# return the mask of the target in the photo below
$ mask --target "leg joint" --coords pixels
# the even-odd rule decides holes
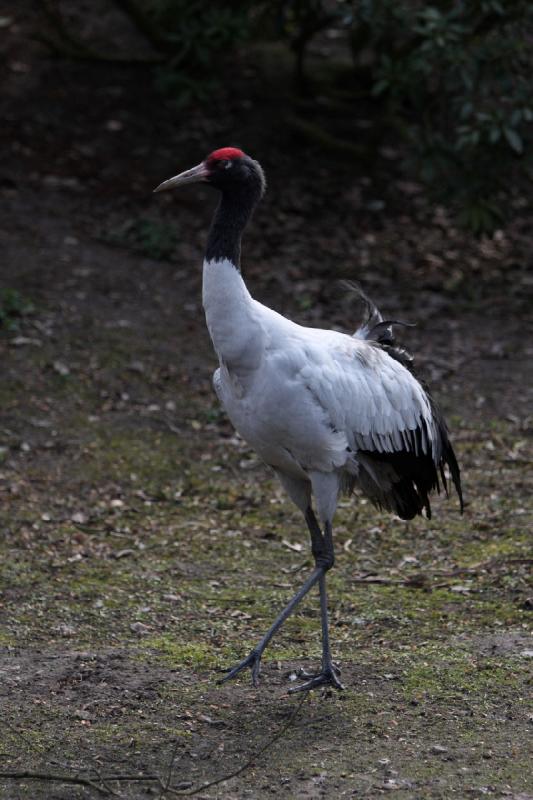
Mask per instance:
[[[322,551],[318,553],[313,553],[315,560],[315,564],[317,568],[322,568],[326,572],[330,570],[334,565],[335,561],[334,552],[329,552]]]

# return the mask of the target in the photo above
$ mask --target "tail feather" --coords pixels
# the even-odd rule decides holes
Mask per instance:
[[[463,513],[464,507],[459,468],[452,446],[447,438],[441,441],[441,459],[436,463],[432,453],[418,453],[405,449],[395,452],[358,451],[356,457],[359,464],[358,484],[362,490],[376,506],[395,513],[402,519],[411,519],[425,511],[427,518],[431,519],[430,493],[434,491],[440,493],[439,471],[442,479],[444,489],[448,497],[447,483],[444,469],[448,467],[460,504],[460,512]]]
[[[459,464],[452,446],[447,437],[446,438],[446,443],[443,452],[442,459],[439,465],[444,482],[444,465],[448,466],[453,484],[459,498],[461,515],[464,511],[464,500],[463,498]],[[448,495],[448,491],[446,487],[446,492]]]
[[[395,452],[357,451],[359,473],[356,480],[351,478],[347,480],[346,489],[352,489],[356,482],[375,505],[395,513],[402,519],[411,519],[425,511],[427,517],[431,519],[430,492],[435,491],[440,492],[439,472],[445,493],[449,496],[445,467],[449,470],[452,482],[459,498],[461,514],[464,508],[459,465],[449,438],[446,424],[440,411],[424,384],[415,373],[413,356],[396,342],[393,330],[394,325],[410,326],[409,324],[394,320],[384,320],[379,310],[356,283],[345,281],[345,287],[356,294],[364,309],[362,321],[352,336],[374,342],[417,377],[428,397],[436,430],[436,439],[430,452],[416,446],[420,437],[428,433],[422,429],[412,432],[412,440],[406,440],[402,449]]]
[[[413,365],[413,357],[406,349],[397,344],[393,330],[393,325],[399,325],[403,327],[413,327],[413,325],[399,320],[385,320],[377,307],[356,283],[345,281],[344,286],[357,295],[357,297],[364,309],[362,321],[352,337],[376,342],[393,358],[412,371]]]

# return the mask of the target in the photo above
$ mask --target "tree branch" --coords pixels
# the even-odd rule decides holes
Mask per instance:
[[[174,748],[165,779],[156,774],[139,775],[129,774],[115,774],[107,775],[101,774],[97,771],[97,781],[78,775],[25,770],[19,771],[0,771],[0,778],[19,780],[43,781],[81,785],[94,790],[103,796],[119,796],[108,784],[115,782],[138,783],[154,782],[159,785],[161,798],[168,794],[175,796],[192,796],[211,787],[227,781],[241,774],[254,764],[258,758],[273,746],[293,724],[309,694],[305,693],[287,720],[272,737],[268,738],[260,748],[240,767],[228,774],[195,788],[188,790],[170,785],[178,748],[177,742]]]
[[[309,692],[303,694],[301,701],[296,706],[289,718],[278,730],[276,734],[268,739],[242,766],[222,777],[203,784],[199,787],[183,792],[176,792],[170,789],[173,794],[178,794],[181,796],[192,796],[207,789],[236,777],[244,772],[255,763],[257,759],[273,746],[293,724],[303,705],[309,696]]]
[[[99,785],[91,779],[73,775],[54,773],[23,771],[0,771],[0,778],[6,778],[16,780],[38,780],[65,783],[80,785],[92,788],[100,794],[106,796],[112,795],[112,791]]]

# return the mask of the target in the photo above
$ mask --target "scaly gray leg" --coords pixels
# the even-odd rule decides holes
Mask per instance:
[[[330,685],[337,689],[344,689],[339,679],[340,671],[333,663],[330,650],[329,637],[326,580],[325,573],[334,565],[334,554],[331,523],[326,522],[323,537],[313,511],[308,509],[306,517],[311,536],[316,565],[323,570],[319,578],[322,638],[322,671],[314,675],[309,675],[301,672],[299,676],[310,678],[306,682],[290,689],[291,693],[302,691],[306,691],[321,685]]]
[[[273,636],[312,587],[324,575],[324,571],[323,567],[317,567],[311,574],[300,589],[278,616],[270,628],[257,645],[248,656],[228,672],[229,673],[217,682],[221,684],[233,678],[243,670],[249,667],[252,673],[252,682],[255,688],[258,684],[261,657],[264,651]]]
[[[334,564],[334,556],[331,524],[327,522],[323,536],[313,511],[309,506],[305,515],[311,537],[312,551],[315,561],[315,569],[292,599],[278,616],[270,628],[249,655],[230,670],[218,683],[221,684],[235,677],[246,668],[251,668],[253,687],[258,685],[262,654],[272,638],[315,583],[319,582],[320,596],[323,652],[322,661],[322,672],[315,675],[309,676],[310,680],[288,691],[294,692],[310,689],[320,685],[328,684],[340,689],[344,688],[338,679],[340,672],[332,662],[329,641],[327,601],[325,574]]]

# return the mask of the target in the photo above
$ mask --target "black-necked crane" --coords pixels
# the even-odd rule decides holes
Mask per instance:
[[[275,633],[315,583],[319,585],[322,635],[322,670],[291,690],[307,690],[324,684],[342,688],[329,645],[326,574],[334,563],[332,524],[340,493],[358,488],[377,506],[408,520],[424,512],[430,517],[429,493],[439,489],[439,472],[446,489],[445,469],[447,465],[463,508],[459,468],[443,420],[430,396],[412,372],[409,356],[394,344],[391,326],[369,302],[367,320],[353,335],[301,326],[253,299],[240,272],[241,235],[265,189],[265,179],[260,164],[235,147],[217,149],[198,165],[160,184],[156,192],[200,181],[215,187],[221,194],[208,237],[203,269],[203,303],[207,324],[220,365],[214,374],[214,388],[234,427],[276,474],[290,497],[304,515],[310,535],[315,568],[251,653],[225,675],[223,682],[250,667],[254,686],[258,683],[262,654]]]

